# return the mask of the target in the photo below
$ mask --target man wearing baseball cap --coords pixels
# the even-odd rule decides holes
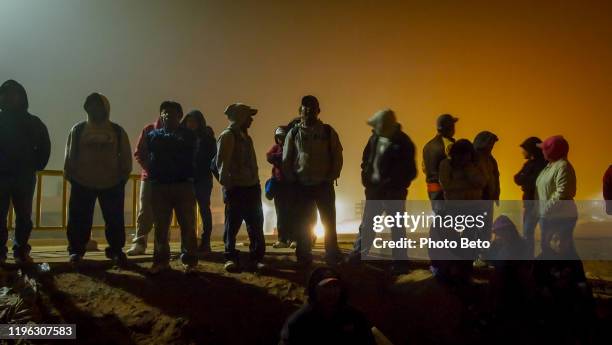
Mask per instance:
[[[441,161],[447,158],[449,147],[456,141],[453,137],[455,133],[455,124],[459,119],[449,114],[441,114],[437,120],[437,135],[426,144],[423,149],[423,170],[426,176],[427,189],[429,198],[432,202],[438,200],[444,200],[444,194],[439,182],[438,171],[439,165]]]
[[[257,110],[245,104],[237,103],[229,105],[224,112],[228,117],[230,124],[220,135],[217,141],[217,155],[214,163],[219,175],[219,181],[223,188],[223,197],[225,204],[225,226],[224,231],[225,257],[226,261],[224,267],[229,272],[239,272],[239,253],[236,249],[236,236],[243,221],[246,223],[246,227],[250,242],[250,263],[252,269],[260,270],[265,267],[262,261],[265,251],[265,241],[263,231],[263,214],[261,196],[261,190],[256,156],[252,140],[248,133],[250,127]]]
[[[283,154],[283,172],[289,182],[295,182],[297,190],[296,214],[297,222],[296,228],[297,242],[296,255],[300,265],[307,266],[313,261],[311,252],[312,240],[310,232],[311,218],[314,210],[318,209],[325,231],[325,259],[330,264],[336,264],[340,259],[340,253],[337,242],[336,223],[335,192],[333,183],[340,175],[343,163],[342,148],[337,132],[328,124],[323,123],[318,117],[320,112],[319,103],[315,96],[307,95],[302,98],[299,110],[301,117],[300,123],[291,129],[287,135],[284,145]]]

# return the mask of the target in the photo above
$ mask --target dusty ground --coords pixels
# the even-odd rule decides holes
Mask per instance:
[[[271,269],[259,275],[249,272],[229,275],[223,271],[220,252],[202,260],[196,276],[186,276],[180,271],[178,261],[173,261],[174,270],[156,277],[146,276],[146,269],[151,266],[150,257],[138,258],[129,269],[119,270],[100,260],[89,261],[86,267],[76,272],[65,263],[51,263],[51,273],[36,273],[36,280],[40,283],[39,296],[40,321],[47,323],[77,323],[78,344],[277,344],[280,329],[286,317],[304,302],[304,286],[308,272],[294,269],[292,255],[287,252],[272,252],[266,257]],[[377,265],[339,268],[350,283],[351,302],[365,312],[370,321],[396,344],[474,344],[484,341],[486,332],[482,330],[480,308],[486,295],[486,272],[478,272],[478,283],[467,293],[453,290],[436,282],[428,272],[426,263],[414,263],[412,273],[395,280]],[[596,262],[585,265],[597,285],[596,292],[610,293],[610,284],[599,278],[612,276],[612,264]],[[612,304],[607,296],[599,296],[598,301],[598,324],[612,321]],[[15,274],[9,270],[2,275]],[[57,344],[71,343],[63,340]],[[604,339],[612,339],[609,333]]]

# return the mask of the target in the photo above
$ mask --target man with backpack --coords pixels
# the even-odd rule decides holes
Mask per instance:
[[[33,226],[31,218],[32,210],[32,204],[36,182],[36,171],[44,169],[49,159],[50,151],[50,141],[47,129],[40,119],[28,112],[28,101],[26,92],[22,85],[13,80],[8,80],[0,86],[0,229],[0,265],[4,264],[7,256],[6,244],[8,239],[7,218],[11,201],[15,212],[15,230],[13,242],[13,253],[15,261],[18,265],[31,263],[32,259],[29,254],[30,248],[28,242]]]
[[[64,168],[65,177],[71,184],[70,201],[69,199],[67,234],[69,245],[70,262],[77,267],[86,251],[86,246],[90,238],[96,200],[99,201],[105,223],[105,233],[108,246],[105,251],[106,256],[119,266],[126,265],[127,259],[123,251],[125,243],[124,204],[125,186],[132,168],[131,148],[128,136],[122,127],[109,120],[110,106],[108,99],[99,93],[92,93],[86,99],[84,108],[88,115],[88,119],[75,125],[70,132],[66,146]]]
[[[309,231],[310,217],[313,209],[318,209],[325,231],[325,261],[330,264],[336,264],[340,259],[340,253],[337,242],[335,198],[334,182],[340,175],[343,163],[342,148],[338,135],[332,127],[318,119],[320,111],[318,99],[311,95],[303,96],[299,110],[301,118],[300,123],[290,130],[285,140],[283,152],[283,171],[288,181],[295,181],[297,190],[296,213],[296,233],[298,240],[296,253],[299,265],[308,266],[312,261],[311,247],[312,243]]]
[[[230,124],[220,135],[217,141],[217,154],[214,169],[218,174],[219,181],[223,188],[223,198],[225,205],[225,226],[224,230],[225,260],[224,268],[229,272],[236,272],[240,269],[239,264],[239,253],[236,249],[236,236],[244,220],[250,242],[250,269],[259,270],[266,268],[262,261],[265,251],[265,241],[263,231],[263,215],[260,184],[256,156],[252,140],[248,132],[257,111],[246,104],[236,103],[227,107],[224,113],[228,116]]]

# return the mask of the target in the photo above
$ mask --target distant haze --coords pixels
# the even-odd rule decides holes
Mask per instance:
[[[612,160],[612,100],[612,1],[234,1],[44,1],[0,0],[0,79],[20,80],[29,93],[31,112],[41,117],[51,131],[53,147],[49,169],[61,169],[66,136],[71,126],[86,117],[81,106],[87,94],[97,90],[110,98],[112,120],[124,126],[134,145],[142,127],[156,119],[160,102],[168,98],[181,102],[185,110],[200,108],[217,134],[228,123],[222,112],[227,104],[240,100],[260,109],[251,131],[257,151],[262,182],[271,174],[264,154],[272,144],[274,128],[296,116],[301,95],[312,93],[321,99],[321,119],[337,128],[344,147],[345,163],[337,195],[348,213],[363,195],[359,177],[361,153],[371,131],[364,122],[376,109],[392,107],[417,146],[419,166],[423,144],[434,135],[436,116],[447,111],[458,116],[457,138],[470,138],[486,128],[501,138],[494,151],[501,167],[502,199],[519,199],[521,194],[511,179],[523,162],[518,145],[527,137],[562,134],[571,142],[570,156],[578,175],[578,198],[601,198],[601,177]],[[422,172],[409,191],[409,199],[427,198]]]

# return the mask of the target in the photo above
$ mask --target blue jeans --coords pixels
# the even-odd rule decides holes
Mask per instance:
[[[9,205],[11,201],[15,212],[15,231],[13,241],[13,252],[15,257],[20,257],[29,254],[31,248],[28,243],[33,226],[31,218],[32,210],[32,204],[36,182],[36,176],[33,174],[27,174],[24,176],[0,176],[0,216],[2,220],[0,222],[0,258],[6,259],[7,254],[7,250],[6,246],[8,238],[7,218],[9,209]]]
[[[529,200],[524,202],[523,225],[523,236],[525,240],[527,248],[527,254],[529,258],[533,259],[535,255],[535,230],[538,224],[538,205],[536,201]]]
[[[260,261],[263,257],[265,253],[265,240],[263,230],[263,215],[261,195],[261,187],[258,185],[247,187],[234,187],[228,190],[224,188],[223,191],[225,206],[225,220],[224,233],[225,255],[226,260],[238,260],[238,252],[235,248],[236,244],[236,236],[244,220],[250,243],[250,261]]]
[[[67,236],[69,244],[68,249],[69,254],[76,254],[80,256],[84,255],[86,251],[86,245],[90,239],[93,222],[93,217],[96,200],[98,199],[105,223],[105,236],[109,246],[106,251],[108,255],[119,255],[122,253],[126,238],[124,220],[124,209],[125,183],[122,182],[115,186],[105,189],[95,189],[83,186],[75,182],[71,182],[71,189],[69,202],[67,232]]]
[[[201,235],[202,245],[210,247],[211,236],[212,232],[212,215],[210,206],[211,204],[211,196],[213,185],[212,180],[204,179],[195,182],[194,186],[195,190],[195,195],[199,208],[200,217],[201,217],[203,225],[202,226],[202,231]]]

